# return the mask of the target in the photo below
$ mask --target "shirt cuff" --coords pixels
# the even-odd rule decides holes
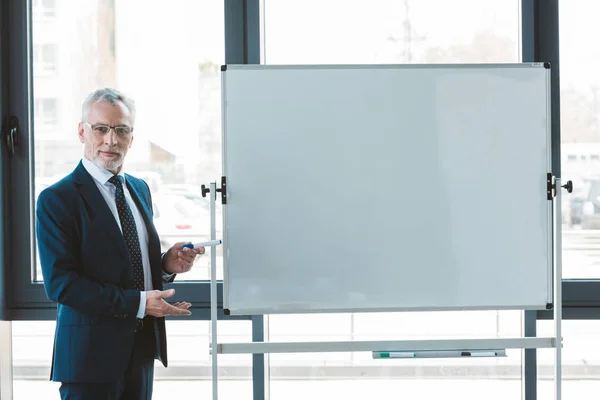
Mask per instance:
[[[142,319],[143,319],[145,315],[146,301],[146,293],[145,291],[141,291],[140,294],[140,302],[138,310],[137,318]]]

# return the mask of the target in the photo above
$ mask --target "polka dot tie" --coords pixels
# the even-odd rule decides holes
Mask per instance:
[[[135,221],[131,210],[124,196],[123,181],[123,177],[117,175],[110,178],[109,182],[113,184],[116,188],[115,198],[123,235],[127,246],[133,267],[135,288],[141,291],[145,290],[144,285],[144,277],[142,260],[140,246]]]

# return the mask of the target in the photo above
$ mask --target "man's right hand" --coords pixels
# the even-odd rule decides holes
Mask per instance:
[[[191,303],[185,302],[178,302],[171,305],[163,299],[171,297],[175,294],[175,289],[170,289],[165,291],[154,290],[146,292],[146,307],[145,312],[147,315],[151,315],[155,317],[163,317],[167,315],[190,315],[191,313],[188,309],[191,305]]]

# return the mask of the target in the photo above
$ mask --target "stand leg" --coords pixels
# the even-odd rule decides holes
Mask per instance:
[[[561,400],[562,396],[562,301],[562,227],[561,204],[561,183],[560,179],[555,179],[556,194],[554,204],[554,247],[554,317],[556,344],[555,353],[555,400]]]
[[[218,369],[217,358],[218,354],[217,347],[217,322],[218,318],[217,313],[217,302],[216,251],[215,246],[212,246],[211,251],[210,270],[211,280],[210,284],[211,302],[211,345],[212,367],[212,384],[213,400],[218,400]],[[216,183],[210,183],[210,221],[211,219],[210,236],[211,240],[216,240],[215,210],[215,206],[217,193],[216,188]]]

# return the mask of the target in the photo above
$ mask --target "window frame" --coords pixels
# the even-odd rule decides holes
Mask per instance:
[[[32,211],[34,207],[32,178],[30,178],[35,159],[32,126],[34,105],[33,92],[33,45],[31,41],[33,17],[31,1],[8,0],[2,3],[3,29],[11,35],[3,35],[3,44],[8,50],[8,55],[2,58],[3,72],[2,76],[3,98],[3,120],[7,120],[8,116],[17,116],[19,123],[18,146],[13,157],[9,157],[5,147],[2,152],[2,172],[3,212],[13,218],[4,218],[3,240],[4,260],[0,272],[2,287],[0,294],[1,315],[7,320],[53,320],[56,315],[56,305],[47,298],[42,282],[32,282],[35,259],[31,259],[30,246],[18,246],[19,242],[36,245]],[[255,63],[259,61],[259,0],[224,1],[225,32],[225,63]],[[176,281],[166,285],[164,289],[175,288],[177,292],[172,301],[188,301],[192,303],[193,314],[190,319],[210,320],[210,284],[209,280],[191,281]],[[219,307],[222,307],[222,281],[218,282]],[[222,319],[240,319],[251,320],[252,316],[236,317],[221,315]]]
[[[0,145],[0,207],[5,217],[0,235],[0,253],[2,260],[0,267],[0,320],[55,320],[56,306],[46,298],[42,283],[32,283],[30,247],[18,244],[35,244],[31,218],[33,203],[30,169],[35,154],[28,152],[32,147],[30,132],[32,118],[33,100],[30,96],[33,76],[31,33],[29,21],[33,19],[30,1],[8,0],[0,3],[0,106],[3,118],[3,133]],[[521,0],[522,61],[547,61],[551,63],[552,77],[552,161],[554,175],[561,176],[560,121],[560,78],[558,0]],[[226,63],[261,63],[261,0],[224,0],[225,26],[225,49]],[[563,284],[563,319],[600,319],[600,279],[564,279]],[[193,303],[192,319],[210,320],[210,287],[208,281],[178,281],[167,286],[176,288],[176,301],[184,299]],[[524,391],[526,400],[536,399],[536,350],[526,350],[524,362]],[[12,114],[19,118],[19,143],[14,156],[10,156],[5,144],[6,121]],[[254,355],[253,381],[255,398],[264,398],[264,355]],[[552,319],[552,311],[524,312],[524,332],[526,336],[536,336],[536,321]],[[241,317],[253,321],[253,341],[264,341],[263,316]],[[218,297],[222,299],[222,282],[218,282]],[[241,319],[223,315],[220,309],[219,319]]]
[[[56,307],[47,298],[43,290],[43,283],[31,283],[31,261],[28,247],[18,247],[18,243],[35,243],[30,212],[33,206],[29,179],[30,169],[28,151],[32,143],[30,139],[31,113],[33,99],[29,98],[32,86],[32,46],[30,42],[31,30],[28,22],[31,17],[31,3],[15,0],[9,0],[2,3],[3,31],[11,33],[3,35],[2,45],[4,49],[2,60],[2,107],[4,123],[9,115],[16,115],[19,119],[19,144],[14,157],[9,157],[4,146],[2,153],[2,166],[3,210],[6,215],[13,215],[12,219],[4,219],[3,257],[2,276],[4,281],[2,297],[4,309],[8,308],[13,318],[17,319],[21,309],[43,309]],[[552,100],[553,122],[552,136],[553,140],[552,154],[554,174],[560,177],[560,113],[558,31],[558,1],[521,0],[523,60],[550,60],[552,67],[553,96]],[[226,63],[260,63],[260,0],[225,1],[225,44]],[[576,315],[581,315],[581,308],[600,308],[600,279],[574,280],[563,281],[563,295],[564,319],[570,318],[570,309],[577,309]],[[176,282],[169,286],[177,288],[177,299],[188,299],[198,308],[210,307],[209,281]],[[537,317],[545,319],[548,312],[540,310]],[[218,285],[222,292],[222,283]]]

